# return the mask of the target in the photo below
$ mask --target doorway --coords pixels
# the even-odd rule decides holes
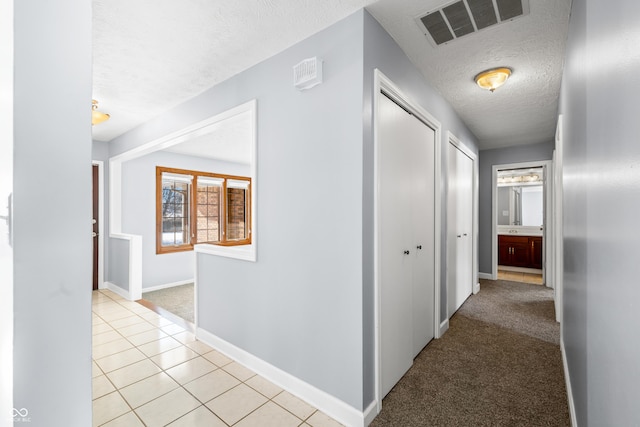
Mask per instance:
[[[552,248],[551,233],[552,226],[547,219],[551,217],[551,183],[548,178],[551,161],[493,165],[493,280],[506,280],[541,285],[552,286],[548,273],[551,261],[549,257]]]
[[[102,217],[104,198],[104,188],[103,173],[104,163],[101,161],[92,161],[92,255],[92,290],[100,289],[104,287],[104,257],[103,244],[104,240],[103,233],[103,224]]]
[[[99,175],[98,166],[94,164],[92,167],[92,222],[93,257],[92,278],[92,290],[98,290],[98,269],[99,247],[98,242],[99,232],[98,195],[98,187]]]

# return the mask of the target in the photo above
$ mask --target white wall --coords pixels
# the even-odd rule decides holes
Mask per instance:
[[[3,95],[0,99],[0,216],[5,217],[9,215],[8,199],[13,191],[13,0],[1,0],[0,8],[0,61],[3,65],[0,69],[0,91]],[[9,240],[9,223],[4,219],[0,217],[0,376],[2,380],[0,384],[0,414],[10,414],[13,408],[13,253]],[[14,424],[9,416],[0,418],[0,426],[4,427]]]
[[[362,202],[362,11],[337,24],[205,92],[162,116],[111,142],[111,155],[117,154],[253,99],[257,99],[258,146],[257,195],[257,263],[200,254],[198,292],[199,326],[357,409],[362,409]],[[301,60],[316,55],[324,60],[324,83],[306,92],[300,92],[293,87],[291,68]]]
[[[225,162],[161,151],[129,161],[122,164],[122,233],[142,236],[142,282],[143,292],[146,288],[192,280],[194,279],[195,257],[193,251],[160,254],[156,254],[156,166],[160,166],[233,175],[248,176],[251,171],[248,165]]]
[[[91,94],[91,2],[76,0],[48,1],[42,0],[15,1],[14,161],[14,407],[28,409],[29,426],[91,426],[91,131],[90,116]],[[47,114],[36,113],[41,107]]]
[[[573,0],[562,90],[561,112],[563,116],[564,248],[564,281],[562,338],[568,364],[571,389],[578,426],[623,426],[640,425],[638,406],[640,399],[640,343],[637,325],[640,321],[638,276],[640,278],[638,212],[640,208],[640,156],[638,106],[640,95],[640,35],[637,18],[640,14],[640,3],[634,0],[620,0],[613,4],[606,0]]]

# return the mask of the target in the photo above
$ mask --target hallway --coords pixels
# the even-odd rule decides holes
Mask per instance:
[[[559,325],[554,321],[553,290],[536,285],[504,281],[481,280],[481,292],[469,298],[451,319],[449,330],[441,339],[432,341],[416,358],[412,367],[384,399],[381,412],[370,426],[494,426],[499,425],[522,426],[570,426],[564,374],[559,343]]]

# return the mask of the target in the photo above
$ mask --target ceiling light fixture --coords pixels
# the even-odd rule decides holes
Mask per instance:
[[[98,101],[96,100],[92,100],[92,126],[98,124],[102,123],[110,118],[110,115],[108,114],[97,111],[98,105]]]
[[[492,69],[484,71],[478,74],[474,79],[478,86],[491,92],[493,92],[499,87],[503,85],[512,73],[512,69],[505,67],[500,68]]]

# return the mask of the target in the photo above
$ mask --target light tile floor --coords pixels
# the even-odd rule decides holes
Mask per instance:
[[[154,426],[188,427],[223,427],[228,426],[251,427],[335,427],[341,425],[320,411],[196,339],[194,335],[138,303],[128,301],[107,289],[93,292],[93,426],[121,427]]]
[[[498,280],[505,280],[521,282],[533,284],[543,284],[543,279],[542,274],[537,274],[518,272],[502,270],[498,269]]]

